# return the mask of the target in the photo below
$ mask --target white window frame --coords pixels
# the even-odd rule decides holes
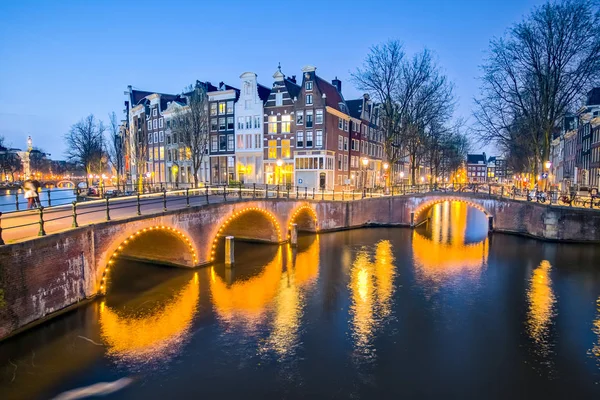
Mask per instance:
[[[163,129],[161,128],[163,128],[164,121],[163,123],[163,118],[160,118],[159,121],[159,128]]]
[[[312,105],[313,103],[313,98],[312,94],[306,94],[306,99],[305,104],[308,105]]]
[[[311,81],[306,81],[305,84],[305,90],[310,91],[312,91],[313,87],[313,82]]]

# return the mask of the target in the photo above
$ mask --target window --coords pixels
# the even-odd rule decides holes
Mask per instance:
[[[160,118],[159,121],[159,128],[163,128],[163,118]]]
[[[305,84],[305,88],[308,92],[309,91],[313,89],[313,82],[311,81],[307,81]]]
[[[168,120],[167,119],[166,124],[167,129],[169,129],[171,126],[171,122],[172,121]]]
[[[168,159],[167,161],[171,162],[172,160],[172,153],[169,149],[169,151],[167,151],[167,155]]]
[[[177,143],[177,135],[175,132],[173,135],[173,142],[174,144]]]
[[[227,147],[227,142],[226,135],[219,135],[219,150],[221,151],[225,151]]]
[[[343,119],[341,118],[339,118],[338,123],[338,127],[341,131],[343,128]]]
[[[296,125],[303,125],[304,121],[304,112],[302,111],[298,111],[296,114]]]
[[[219,131],[227,130],[226,129],[226,118],[222,117],[218,119],[219,123]]]
[[[154,132],[154,137],[153,141],[154,143],[158,143],[158,132]]]
[[[291,158],[290,144],[290,140],[288,139],[283,139],[285,140],[281,140],[281,157],[284,158],[288,159]]]
[[[254,128],[257,129],[255,128],[260,128],[261,124],[261,117],[259,116],[254,116]]]
[[[153,136],[152,133],[149,133],[148,136],[148,144],[152,144],[153,143],[152,140]]]
[[[304,147],[304,134],[302,131],[298,131],[296,134],[297,138],[297,146],[295,147]]]
[[[238,117],[237,127],[239,131],[240,130],[244,129],[244,121],[243,117]]]
[[[228,146],[227,146],[229,151],[233,151],[234,149],[234,135],[228,135]]]
[[[157,129],[158,128],[157,124],[157,120],[155,118],[153,121],[153,129]]]
[[[291,117],[291,115],[287,114],[289,115],[284,115],[280,118],[282,118],[281,129],[281,133],[290,133]]]
[[[240,149],[244,149],[244,144],[243,135],[237,135],[237,148]]]
[[[308,128],[312,128],[313,126],[313,112],[312,110],[308,110],[306,113],[306,127]]]
[[[154,154],[154,160],[159,160],[159,152],[158,147],[155,147],[153,152]]]
[[[252,135],[248,134],[246,135],[245,136],[245,145],[247,149],[250,149],[254,147],[252,143]]]
[[[306,134],[306,147],[313,147],[313,132],[311,131],[307,131]]]
[[[164,131],[160,131],[159,134],[159,142],[162,142],[160,143],[164,142]]]
[[[283,93],[279,92],[277,92],[275,98],[276,102],[276,106],[282,106],[283,102]]]
[[[234,117],[227,117],[227,129],[229,130],[233,130],[234,128]]]
[[[343,148],[343,138],[344,140],[343,136],[339,135],[338,138],[338,150],[342,150]]]
[[[346,151],[348,150],[348,138],[346,137],[344,137],[344,145],[343,150]]]
[[[164,160],[164,151],[165,151],[164,147],[161,146],[159,149],[159,156],[160,160]]]
[[[157,108],[154,108],[152,112],[152,114],[155,118],[157,115]]]
[[[150,120],[148,120],[147,125],[147,129],[150,130],[152,129],[152,121]]]
[[[347,120],[344,120],[344,131],[348,132],[349,130],[349,125]]]
[[[218,139],[216,135],[213,135],[211,139],[211,151],[215,152],[218,151]]]
[[[255,134],[254,137],[254,148],[262,148],[261,141],[261,134]]]
[[[211,121],[211,131],[217,131],[218,127],[218,123],[217,118],[212,118]]]
[[[234,110],[234,102],[230,100],[231,101],[227,101],[227,108],[226,110],[227,114],[233,114]]]
[[[246,129],[251,129],[252,127],[252,117],[248,116],[246,117],[245,118],[245,123]]]
[[[337,168],[338,170],[342,170],[343,164],[342,166],[343,161],[343,157],[342,154],[338,154],[338,164]]]
[[[321,130],[317,130],[316,133],[316,147],[322,147],[323,143],[323,131]]]
[[[210,115],[212,116],[216,116],[217,114],[217,103],[211,103],[210,108]]]
[[[169,135],[167,135],[167,144],[170,145],[171,143],[171,136]]]
[[[219,114],[225,114],[226,112],[226,103],[224,102],[220,102],[218,103],[219,109]]]
[[[346,155],[344,155],[344,170],[348,170],[348,156]]]
[[[312,104],[313,104],[313,98],[312,94],[307,94],[306,96],[306,100],[305,104],[309,105]]]
[[[277,116],[269,116],[268,119],[268,133],[274,133],[276,134],[278,132],[277,127]]]
[[[316,114],[315,123],[318,124],[322,124],[323,122],[323,111],[322,109],[318,109],[317,111],[316,109]]]
[[[275,140],[269,140],[268,143],[268,158],[271,159],[276,159],[277,157],[277,141]]]

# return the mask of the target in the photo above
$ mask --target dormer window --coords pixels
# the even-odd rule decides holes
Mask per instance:
[[[308,92],[309,91],[313,89],[313,82],[311,81],[307,81],[305,84],[305,88]]]

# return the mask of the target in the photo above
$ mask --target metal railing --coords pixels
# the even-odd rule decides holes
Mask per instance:
[[[111,197],[107,195],[103,198],[77,197],[80,201],[73,200],[67,203],[57,203],[58,199],[50,194],[46,201],[46,205],[27,210],[17,209],[0,213],[0,245],[5,244],[2,234],[18,232],[25,236],[15,238],[16,234],[11,234],[13,241],[35,236],[46,236],[49,227],[54,232],[119,218],[126,218],[148,214],[156,214],[170,210],[210,204],[253,199],[289,199],[327,201],[351,201],[388,196],[407,196],[416,194],[465,192],[482,194],[491,197],[527,201],[537,201],[543,203],[573,207],[577,206],[600,209],[600,198],[567,197],[551,192],[545,193],[544,197],[532,197],[524,193],[501,186],[482,184],[452,184],[442,185],[432,184],[391,186],[386,188],[374,188],[339,190],[330,190],[284,185],[254,184],[250,185],[218,185],[168,190],[163,186],[161,191],[152,186],[146,193],[122,193],[126,195]]]

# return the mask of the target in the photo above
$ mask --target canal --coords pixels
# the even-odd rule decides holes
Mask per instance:
[[[485,215],[460,203],[441,203],[432,209],[429,222],[413,231],[405,228],[377,228],[301,236],[298,248],[236,243],[236,267],[229,271],[223,264],[191,271],[120,260],[115,266],[106,296],[0,344],[0,399],[77,398],[66,391],[87,387],[87,392],[114,391],[106,397],[114,399],[181,398],[358,398],[365,399],[380,398],[600,398],[600,251],[597,246],[555,244],[500,234],[488,236]],[[98,383],[118,381],[109,386]]]

